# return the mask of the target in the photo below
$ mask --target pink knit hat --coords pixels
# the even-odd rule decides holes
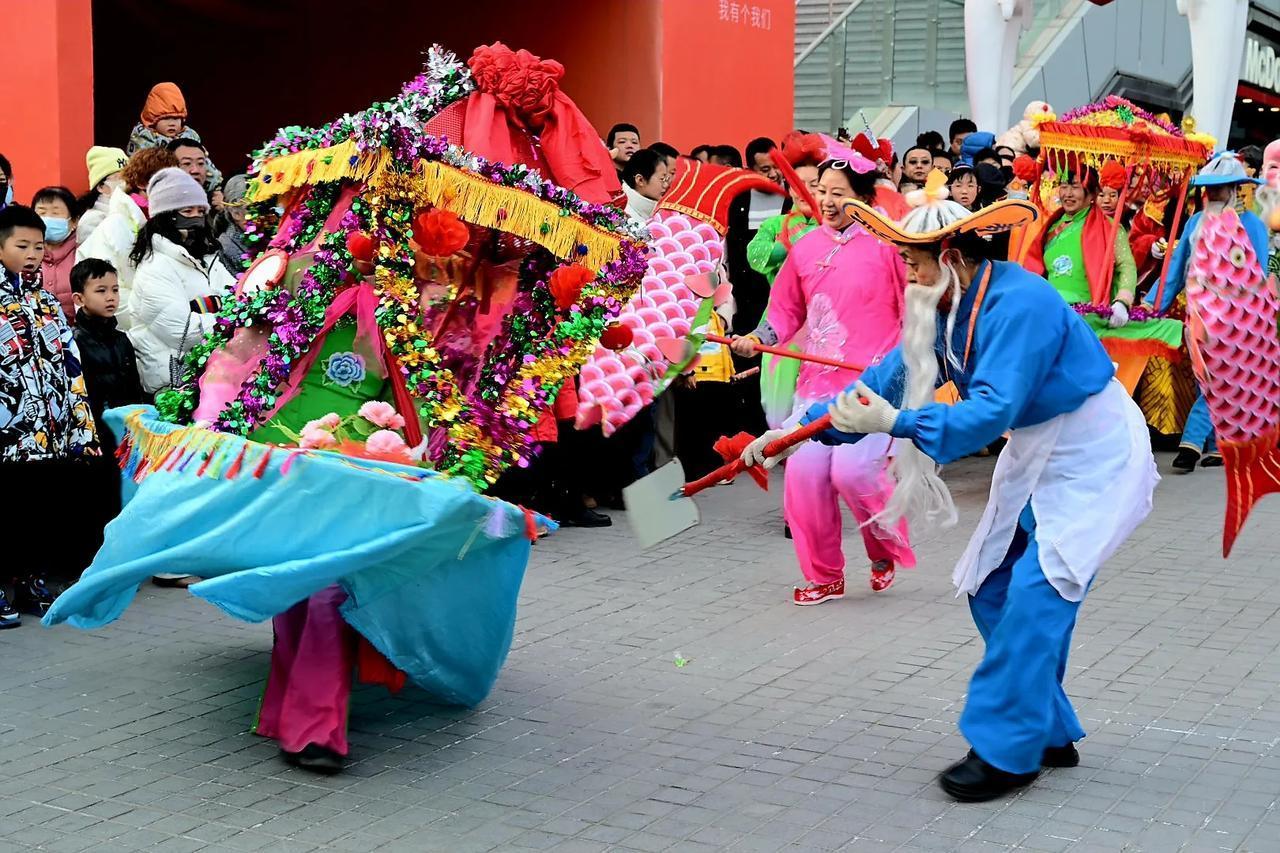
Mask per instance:
[[[209,200],[204,190],[196,180],[178,167],[166,167],[155,173],[148,185],[147,194],[150,215],[154,217],[163,213],[196,206],[209,208]]]

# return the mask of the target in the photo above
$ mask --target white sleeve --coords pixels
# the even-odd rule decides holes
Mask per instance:
[[[175,351],[182,347],[185,335],[188,341],[201,330],[201,320],[191,311],[189,299],[180,277],[174,273],[173,267],[153,255],[140,264],[135,275],[130,301],[132,325],[145,329],[156,339]]]

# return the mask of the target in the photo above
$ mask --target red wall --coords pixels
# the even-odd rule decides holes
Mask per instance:
[[[93,55],[89,0],[4,0],[0,13],[0,53],[4,67],[0,81],[0,150],[14,166],[15,200],[29,204],[32,195],[44,185],[63,183],[78,191],[85,190],[88,179],[83,155],[92,143],[93,100]]]
[[[190,124],[200,132],[224,175],[244,170],[251,152],[284,124],[316,125],[394,94],[420,67],[422,50],[437,40],[466,57],[475,46],[497,40],[562,62],[567,67],[563,85],[603,135],[614,122],[627,121],[640,127],[645,144],[660,138],[685,151],[702,142],[744,144],[751,136],[783,134],[790,124],[794,9],[792,0],[759,0],[744,4],[718,0],[594,0],[542,4],[519,0],[469,0],[465,4],[411,3],[396,0],[164,0],[3,0],[0,52],[6,59],[0,94],[0,150],[14,162],[20,200],[45,183],[61,181],[80,191],[86,182],[83,154],[92,143],[124,147],[150,86],[166,79],[177,83],[187,96]]]
[[[794,0],[752,0],[734,3],[723,0],[671,0],[663,6],[662,90],[662,134],[666,141],[685,152],[700,144],[731,144],[742,149],[751,138],[764,135],[777,140],[793,126]]]

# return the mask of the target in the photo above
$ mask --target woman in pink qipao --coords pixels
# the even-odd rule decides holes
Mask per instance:
[[[847,149],[821,165],[817,197],[821,210],[821,225],[795,243],[773,285],[767,319],[751,337],[768,344],[795,344],[807,353],[865,367],[876,362],[900,342],[904,305],[905,269],[894,248],[875,239],[843,212],[839,201],[853,196],[874,205],[877,173],[873,164]],[[807,586],[794,589],[793,603],[806,606],[843,597],[845,588],[840,499],[848,504],[858,522],[871,566],[871,589],[881,592],[892,583],[896,566],[911,567],[916,563],[904,521],[884,528],[875,519],[893,491],[886,469],[893,441],[886,435],[836,447],[809,441],[786,462],[784,510]],[[800,367],[792,422],[813,403],[827,401],[855,381],[860,372],[805,363]],[[734,350],[744,354],[754,349],[752,338],[738,339]]]

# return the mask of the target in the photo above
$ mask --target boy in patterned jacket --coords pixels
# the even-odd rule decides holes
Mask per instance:
[[[53,599],[44,577],[46,572],[75,576],[84,565],[70,565],[82,557],[68,540],[63,519],[46,510],[67,499],[68,472],[65,461],[100,453],[73,335],[56,298],[41,287],[40,271],[44,250],[44,222],[31,208],[12,204],[0,211],[0,456],[0,490],[42,510],[32,514],[34,527],[25,528],[42,563],[21,568],[5,565],[8,590],[0,585],[0,629],[20,625],[19,609],[41,615]]]

